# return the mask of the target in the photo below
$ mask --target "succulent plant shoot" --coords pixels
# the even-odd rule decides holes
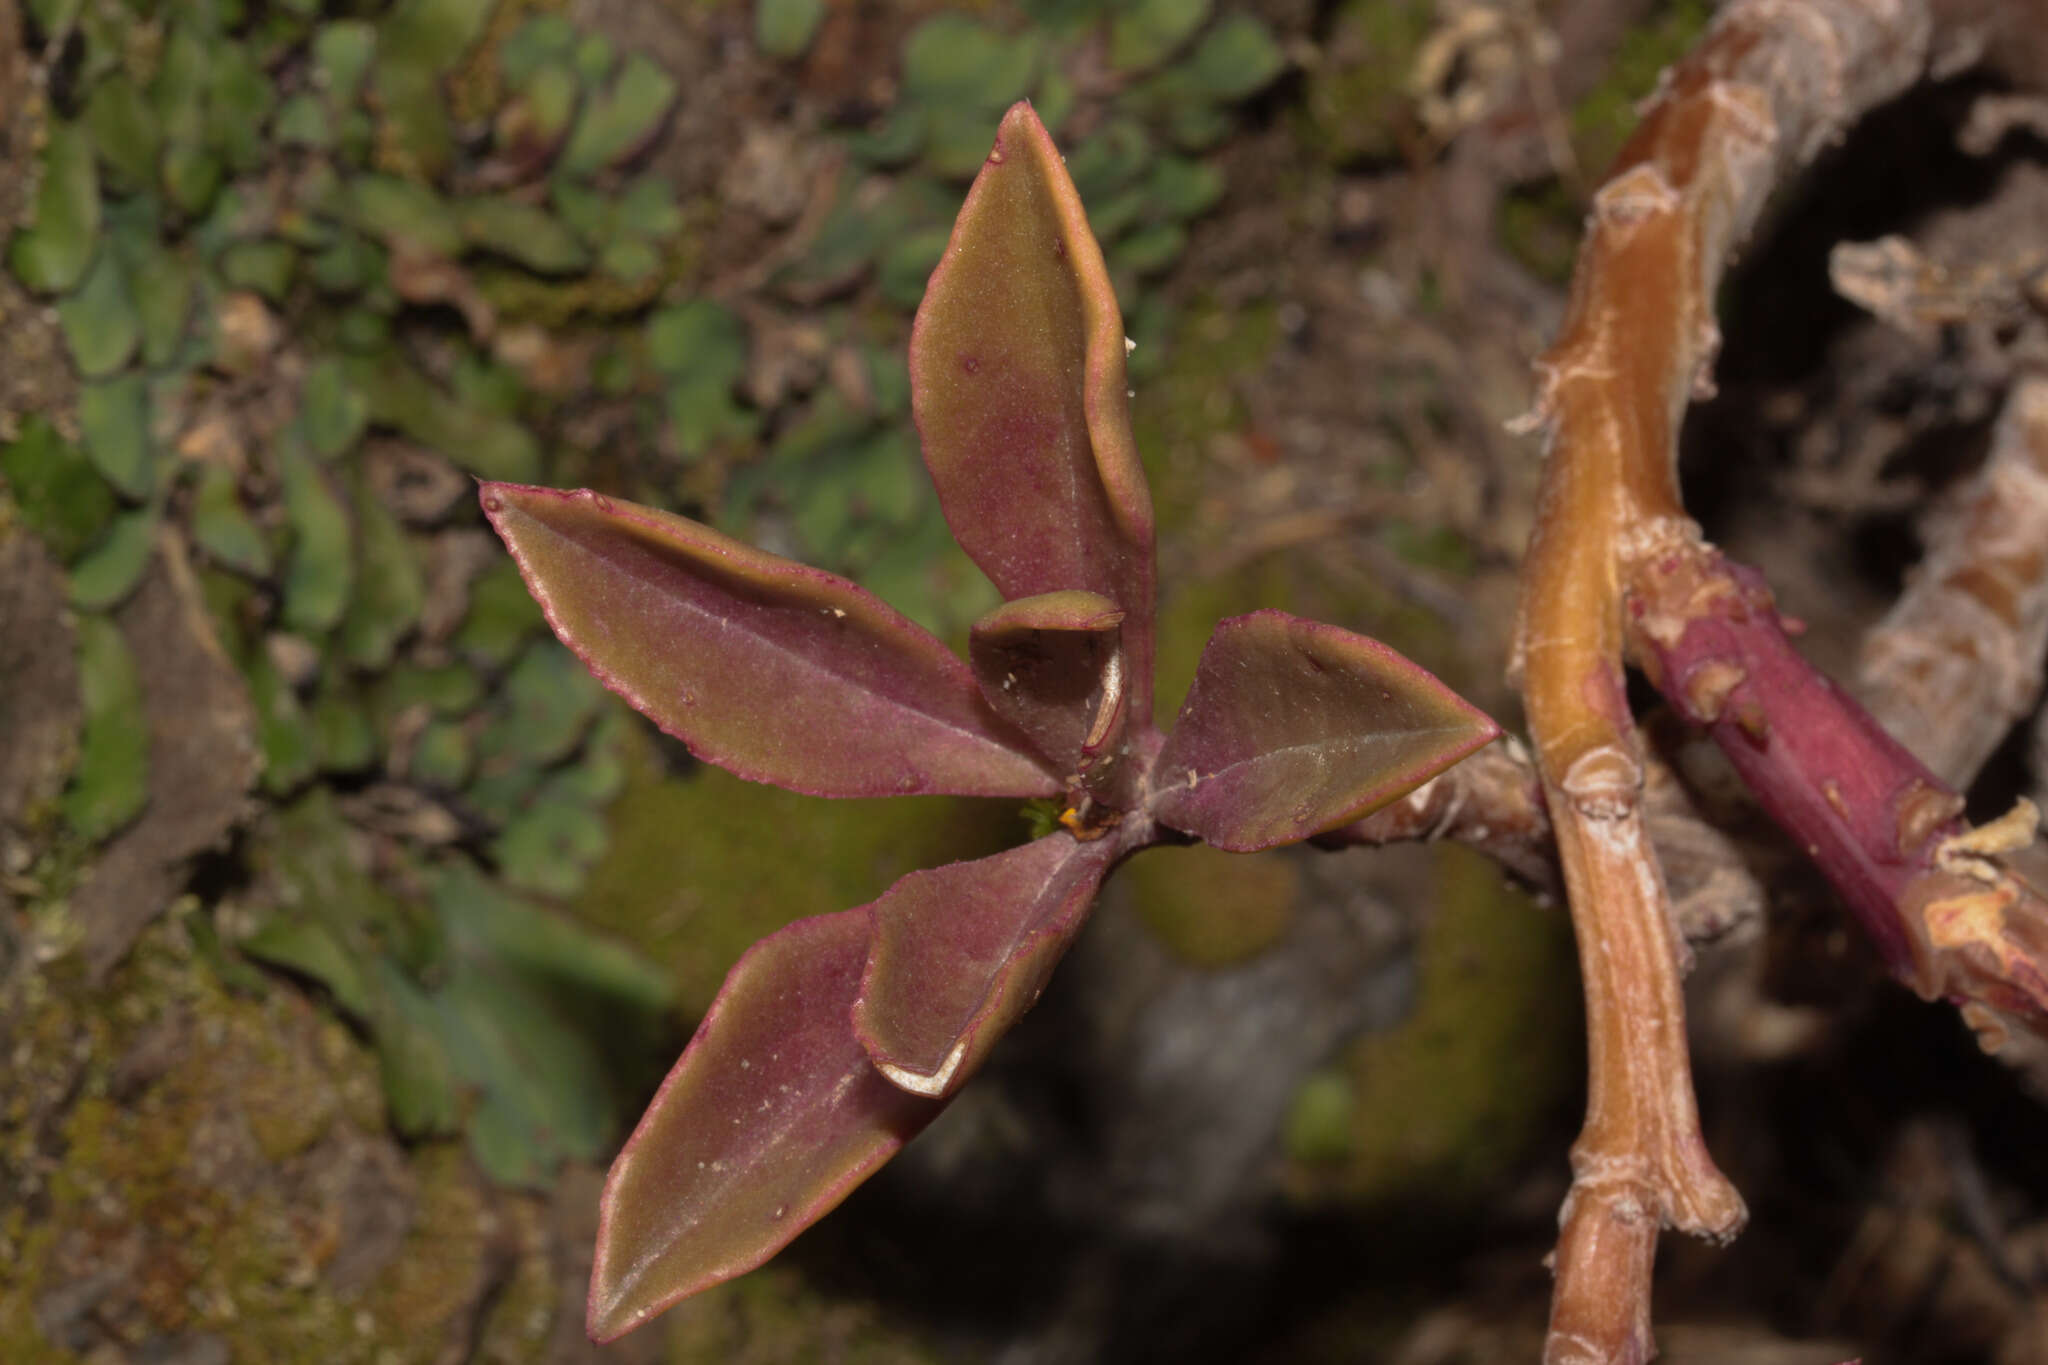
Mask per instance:
[[[1153,720],[1155,526],[1128,416],[1123,323],[1100,252],[1057,150],[1028,103],[1005,116],[919,309],[909,352],[914,412],[929,470],[954,536],[1006,599],[973,626],[968,661],[852,582],[750,547],[684,518],[590,493],[487,482],[481,501],[555,630],[599,678],[701,757],[745,777],[827,797],[939,794],[1061,799],[1060,829],[1006,853],[909,874],[871,904],[796,922],[744,954],[610,1172],[589,1303],[590,1335],[610,1340],[686,1296],[757,1266],[843,1197],[932,1119],[1032,1002],[1086,918],[1102,880],[1123,857],[1152,844],[1199,841],[1245,853],[1307,839],[1394,800],[1497,736],[1498,727],[1421,668],[1371,639],[1269,609],[1220,623],[1170,732]]]

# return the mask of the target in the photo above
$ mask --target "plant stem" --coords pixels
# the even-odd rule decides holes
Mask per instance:
[[[1547,428],[1549,450],[1526,567],[1517,652],[1519,674],[1572,903],[1587,996],[1591,1087],[1587,1124],[1574,1151],[1575,1186],[1565,1205],[1547,1362],[1643,1361],[1650,1356],[1649,1293],[1655,1236],[1662,1221],[1716,1238],[1733,1235],[1743,1218],[1741,1201],[1706,1155],[1694,1110],[1679,983],[1683,955],[1663,877],[1642,830],[1643,757],[1622,686],[1624,564],[1642,561],[1685,524],[1675,475],[1676,431],[1690,397],[1704,390],[1719,338],[1711,301],[1735,243],[1753,227],[1770,192],[1866,110],[1916,81],[1928,63],[1934,16],[1917,0],[1736,0],[1665,80],[1596,200],[1561,335],[1538,366],[1542,384],[1533,424]]]
[[[1630,643],[1657,686],[1688,721],[1706,728],[1768,813],[1808,853],[1855,914],[1897,977],[1925,998],[1955,999],[1988,1048],[1995,1050],[2013,1021],[2037,1030],[2048,1021],[2048,901],[2002,860],[2033,842],[2036,818],[2030,805],[1974,831],[1962,820],[1963,798],[1882,728],[1868,711],[1798,655],[1760,575],[1695,540],[1666,549],[1628,572]]]
[[[1542,781],[1526,748],[1509,737],[1478,752],[1391,805],[1311,841],[1326,850],[1440,839],[1461,843],[1487,855],[1542,898],[1563,895],[1563,876]],[[1759,921],[1764,894],[1733,841],[1701,816],[1679,778],[1654,754],[1648,754],[1643,809],[1644,824],[1669,883],[1677,925],[1689,944],[1720,940]]]

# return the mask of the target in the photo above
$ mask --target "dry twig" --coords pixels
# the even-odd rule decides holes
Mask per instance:
[[[2030,713],[2041,696],[2043,655],[2048,653],[2048,378],[2028,375],[2015,382],[1996,427],[1988,460],[1957,501],[1926,525],[1927,556],[1897,603],[1866,639],[1859,663],[1862,696],[1881,723],[1948,783],[1966,784],[2016,723]]]
[[[1489,855],[1528,884],[1547,894],[1560,889],[1552,833],[1537,774],[1525,749],[1510,739],[1486,747],[1391,805],[1313,841],[1326,848],[1379,845],[1412,840],[1431,841],[1447,839],[1469,845]]]
[[[1564,886],[1541,779],[1527,750],[1510,738],[1482,750],[1390,806],[1314,840],[1324,848],[1376,846],[1397,842],[1451,840],[1485,853],[1543,897],[1560,895]],[[1668,873],[1678,926],[1689,943],[1722,941],[1759,922],[1765,896],[1732,841],[1700,815],[1689,792],[1665,763],[1650,756],[1644,803],[1645,822],[1660,863]]]

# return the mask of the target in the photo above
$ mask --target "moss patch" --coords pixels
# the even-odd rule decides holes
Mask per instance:
[[[1453,687],[1465,687],[1469,668],[1449,624],[1430,612],[1375,586],[1370,580],[1333,572],[1330,562],[1310,547],[1295,547],[1263,555],[1222,578],[1184,579],[1169,586],[1160,613],[1156,705],[1163,726],[1176,712],[1196,671],[1202,651],[1218,620],[1263,608],[1278,608],[1376,638],[1439,675]]]
[[[1501,244],[1513,258],[1540,279],[1561,286],[1569,281],[1575,262],[1584,219],[1584,205],[1560,182],[1552,179],[1540,185],[1510,192],[1501,200],[1496,230]]]
[[[584,922],[616,934],[673,971],[681,1010],[694,1016],[706,1010],[731,963],[752,943],[795,919],[837,911],[870,901],[908,871],[992,853],[1026,836],[1020,803],[923,797],[874,800],[823,800],[749,782],[704,765],[681,777],[666,775],[650,741],[630,745],[626,788],[610,812],[613,841],[594,869],[574,911]]]
[[[499,1244],[515,1244],[520,1250],[511,1278],[492,1299],[473,1360],[491,1363],[549,1360],[549,1342],[560,1337],[558,1318],[567,1313],[580,1325],[583,1304],[580,1297],[565,1303],[565,1283],[551,1254],[547,1207],[537,1198],[526,1196],[504,1200],[500,1206],[507,1225]]]
[[[412,1164],[419,1180],[413,1220],[392,1270],[379,1277],[366,1296],[362,1313],[388,1331],[411,1330],[424,1337],[420,1345],[438,1348],[447,1320],[473,1306],[486,1259],[494,1254],[484,1190],[458,1145],[437,1144],[421,1152]]]
[[[1232,311],[1206,302],[1190,310],[1173,329],[1161,371],[1137,377],[1132,413],[1135,442],[1144,460],[1162,537],[1184,528],[1192,519],[1204,483],[1200,476],[1203,442],[1214,433],[1242,428],[1248,416],[1232,385],[1262,371],[1280,336],[1276,307],[1267,302]],[[1152,353],[1143,339],[1131,360],[1136,371],[1143,371]]]
[[[1303,117],[1305,141],[1325,160],[1339,164],[1385,158],[1399,150],[1399,133],[1409,112],[1408,82],[1420,48],[1436,22],[1436,6],[1429,0],[1349,0],[1337,10],[1323,62],[1310,72]]]
[[[770,1265],[688,1300],[670,1312],[666,1321],[666,1359],[679,1365],[718,1361],[725,1365],[782,1365],[786,1362],[828,1360],[847,1365],[924,1365],[940,1358],[934,1350],[902,1330],[890,1326],[873,1305],[834,1299],[815,1291],[792,1268]]]
[[[1202,845],[1142,853],[1118,871],[1118,883],[1143,921],[1165,947],[1191,966],[1219,968],[1245,961],[1279,941],[1291,923],[1301,880],[1293,855],[1285,852],[1251,855],[1229,853]]]
[[[1400,1027],[1361,1039],[1338,1064],[1315,1077],[1300,1091],[1287,1128],[1293,1190],[1301,1197],[1371,1204],[1398,1199],[1457,1209],[1476,1207],[1522,1155],[1571,1089],[1580,1065],[1579,1002],[1569,922],[1560,914],[1540,911],[1503,883],[1497,870],[1477,853],[1443,845],[1436,853],[1437,906],[1419,950],[1418,1006]]]
[[[0,1225],[0,1359],[57,1361],[170,1333],[206,1334],[228,1342],[236,1365],[427,1361],[437,1358],[482,1283],[484,1256],[478,1218],[486,1193],[456,1147],[424,1148],[411,1171],[381,1131],[354,1126],[359,1113],[381,1114],[374,1062],[362,1046],[297,992],[276,989],[257,999],[232,994],[196,960],[185,926],[174,920],[154,926],[103,989],[90,988],[69,958],[9,997],[4,1016],[20,1043],[0,1161],[25,1194]],[[362,1213],[381,1199],[388,1208],[418,1208],[411,1236],[382,1239]],[[335,1277],[360,1279],[361,1290],[336,1288]]]
[[[1600,83],[1579,100],[1570,111],[1571,137],[1580,166],[1593,175],[1603,175],[1639,122],[1635,105],[1653,91],[1660,73],[1691,49],[1712,18],[1713,6],[1706,0],[1666,0],[1648,18],[1630,25],[1619,42]]]

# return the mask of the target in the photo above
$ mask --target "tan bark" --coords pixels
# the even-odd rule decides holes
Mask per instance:
[[[1663,1223],[1712,1237],[1732,1237],[1744,1218],[1742,1201],[1707,1156],[1695,1113],[1679,983],[1683,954],[1668,893],[1642,829],[1643,755],[1622,688],[1625,572],[1692,534],[1675,481],[1676,431],[1688,400],[1711,389],[1708,375],[1719,340],[1711,301],[1735,244],[1753,228],[1767,195],[1865,111],[1916,81],[1928,65],[1935,17],[1918,0],[1736,0],[1690,56],[1669,72],[1598,194],[1560,337],[1538,365],[1542,388],[1531,424],[1546,430],[1548,456],[1526,568],[1515,658],[1571,899],[1587,995],[1591,1071],[1588,1120],[1573,1155],[1575,1186],[1564,1207],[1548,1362],[1640,1361],[1651,1355],[1648,1302],[1656,1229]]]
[[[2041,698],[2043,654],[2048,654],[2048,378],[2029,374],[2015,382],[1996,427],[1988,460],[1954,503],[1926,525],[1928,542],[1923,563],[1894,607],[1866,639],[1859,662],[1862,697],[1880,722],[1941,777],[1953,784],[1967,783],[2011,729]]]

